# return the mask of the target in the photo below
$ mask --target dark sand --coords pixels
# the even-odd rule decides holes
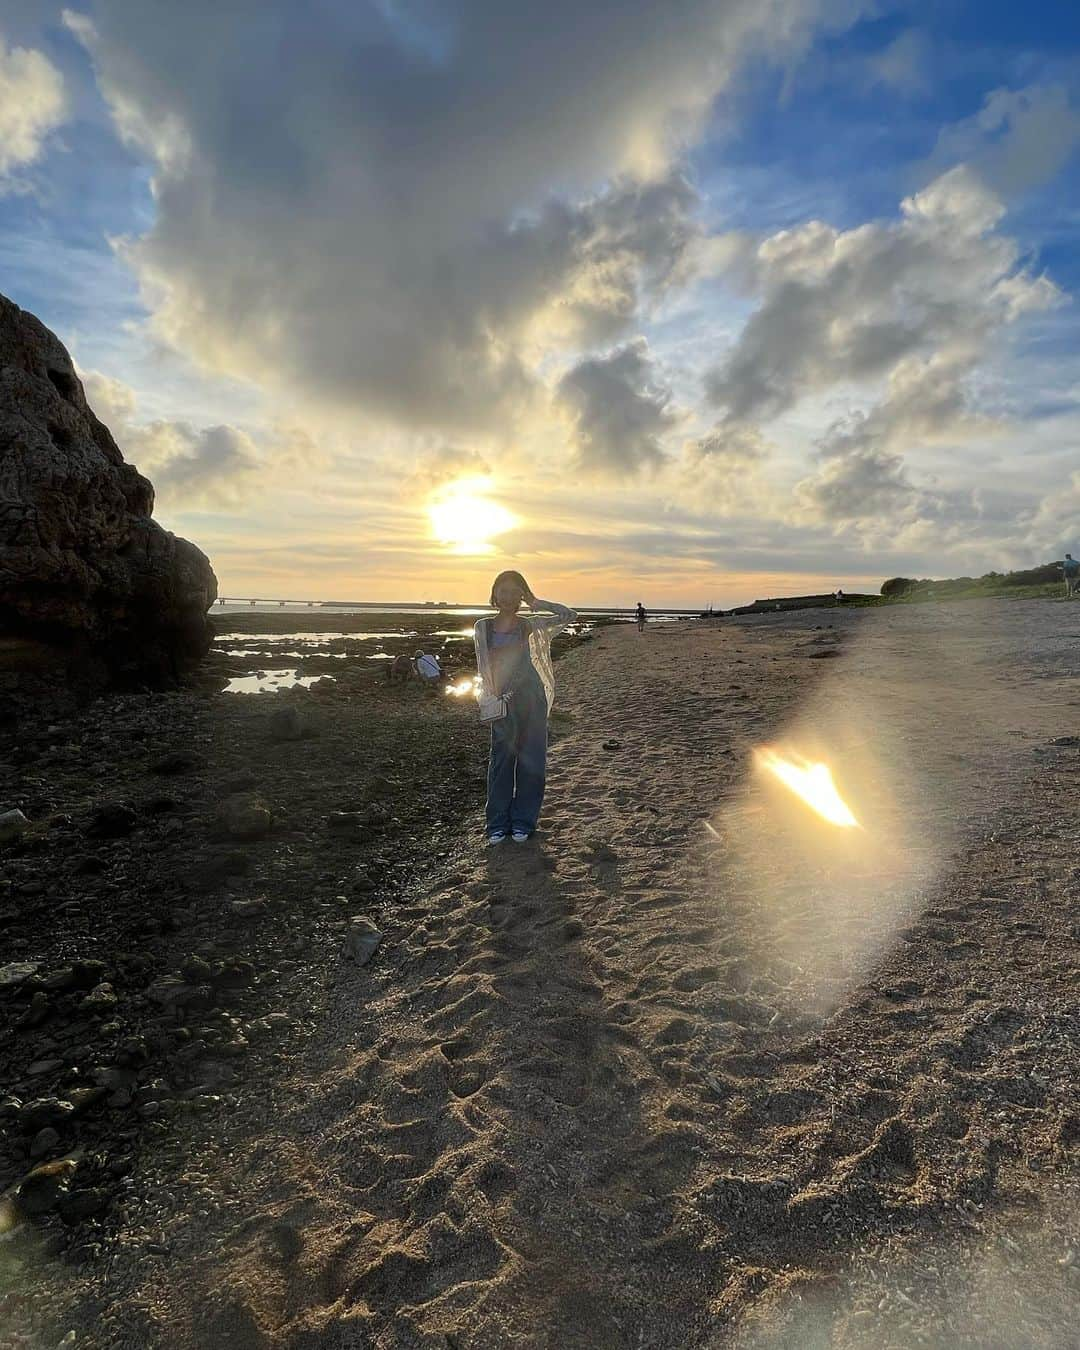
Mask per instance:
[[[731,622],[609,629],[563,658],[544,832],[527,847],[477,848],[481,789],[445,858],[417,859],[377,915],[384,942],[362,969],[322,949],[303,955],[306,1032],[278,1043],[276,1059],[243,1068],[228,1111],[165,1114],[160,1152],[142,1152],[127,1205],[93,1261],[25,1256],[35,1302],[7,1301],[9,1327],[75,1333],[74,1346],[314,1347],[729,1347],[1076,1347],[1080,1307],[1078,1148],[1080,858],[1074,835],[1080,763],[1080,731],[1080,607],[1054,602],[984,603],[811,612]],[[788,804],[749,770],[752,747],[774,741],[824,748],[866,827],[850,846]],[[341,786],[336,741],[289,746],[274,791],[287,807],[293,773]],[[268,935],[312,895],[278,890],[268,872]],[[372,912],[372,901],[352,898],[346,912]]]

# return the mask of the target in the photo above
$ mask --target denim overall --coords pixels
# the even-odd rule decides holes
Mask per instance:
[[[507,715],[491,723],[491,742],[487,784],[486,825],[489,833],[499,830],[535,831],[543,799],[545,786],[548,707],[544,688],[530,657],[528,628],[522,624],[508,634],[496,634],[492,625],[488,630],[488,643],[499,691],[510,694]]]

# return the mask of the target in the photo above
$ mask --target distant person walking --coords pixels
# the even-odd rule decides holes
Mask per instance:
[[[498,612],[475,623],[474,636],[479,677],[478,694],[481,718],[491,724],[491,739],[487,783],[486,823],[488,844],[498,845],[510,835],[515,843],[525,843],[536,830],[545,789],[546,773],[547,724],[555,693],[550,644],[554,636],[578,617],[574,611],[556,603],[537,599],[519,571],[505,571],[495,578],[489,603]],[[526,602],[534,613],[523,616],[517,611]]]
[[[1066,553],[1063,565],[1064,581],[1066,598],[1071,598],[1080,588],[1080,561],[1073,559],[1071,553]]]
[[[648,615],[643,605],[639,600],[636,610],[636,620],[639,633],[643,633]]]

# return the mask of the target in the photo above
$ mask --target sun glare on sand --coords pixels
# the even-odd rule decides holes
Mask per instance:
[[[466,554],[481,554],[493,551],[492,540],[516,526],[518,520],[510,511],[484,494],[488,483],[482,479],[459,481],[444,491],[428,508],[434,535],[438,542],[450,546],[454,552]]]
[[[823,762],[812,762],[797,755],[783,755],[769,747],[761,747],[755,753],[758,765],[771,774],[827,822],[842,828],[858,827],[859,823],[837,788],[828,765]]]

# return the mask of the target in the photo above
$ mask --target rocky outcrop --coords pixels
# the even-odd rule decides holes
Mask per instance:
[[[161,685],[172,682],[207,651],[212,633],[206,612],[217,595],[216,579],[206,556],[190,542],[167,531],[151,519],[154,497],[152,484],[125,461],[108,430],[92,412],[65,347],[39,320],[0,295],[0,669],[38,672],[58,664],[94,682]]]

